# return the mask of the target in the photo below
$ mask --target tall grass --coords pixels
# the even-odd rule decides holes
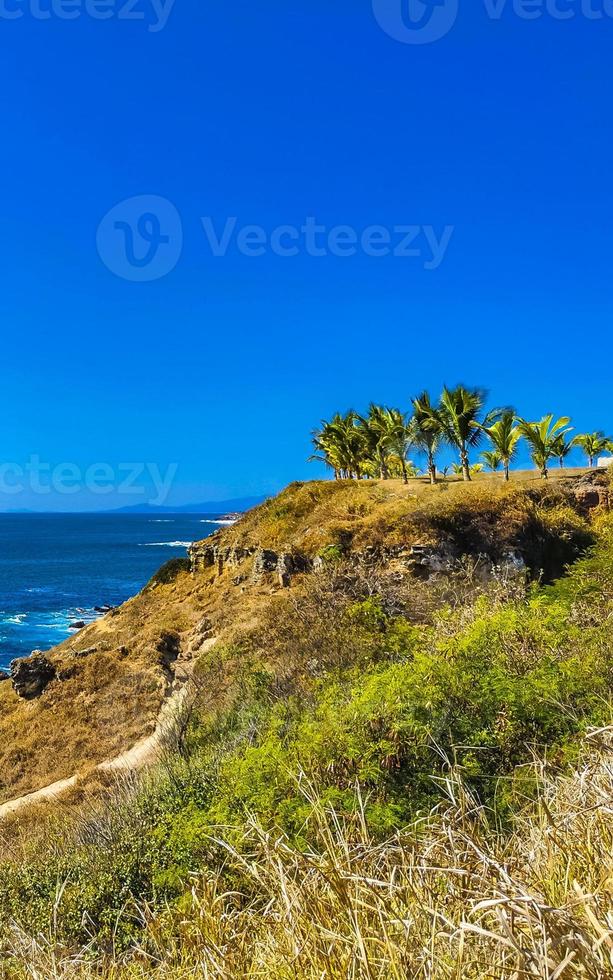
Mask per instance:
[[[600,979],[613,977],[613,727],[588,734],[581,762],[571,775],[553,777],[544,763],[535,761],[531,768],[538,783],[537,802],[518,815],[512,832],[492,829],[491,814],[477,804],[453,769],[440,783],[445,801],[410,827],[382,843],[371,837],[359,788],[355,818],[345,818],[321,802],[316,789],[303,777],[302,790],[311,805],[311,847],[301,852],[281,834],[266,832],[255,819],[247,819],[240,841],[221,827],[212,835],[211,847],[225,858],[194,879],[182,902],[155,913],[145,906],[126,907],[122,914],[146,924],[140,942],[126,954],[94,957],[91,947],[69,952],[57,941],[52,914],[47,934],[28,937],[16,927],[2,939],[7,951],[2,974],[5,978],[134,980],[144,977],[270,980],[274,978],[365,978],[373,980],[501,978]],[[63,883],[58,881],[57,906],[61,903]]]

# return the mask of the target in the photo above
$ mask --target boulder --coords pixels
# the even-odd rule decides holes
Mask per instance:
[[[0,682],[7,681],[9,681],[11,678],[9,673],[3,670],[0,670]]]
[[[271,573],[278,571],[279,555],[272,550],[260,548],[255,555],[253,567],[253,574],[256,579],[264,574]]]
[[[99,647],[94,646],[80,650],[73,650],[73,658],[85,658],[97,652]]]
[[[428,580],[431,576],[451,572],[454,566],[454,556],[450,549],[443,546],[435,547],[422,544],[415,544],[410,549],[406,562],[406,566],[415,577]]]
[[[77,631],[83,629],[86,625],[85,621],[80,620],[70,624],[68,628],[71,630]]]
[[[584,474],[578,479],[572,482],[571,487],[576,500],[576,504],[579,511],[586,515],[591,511],[600,508],[608,511],[610,503],[608,480],[606,471],[594,469]]]
[[[47,687],[57,676],[55,667],[44,654],[36,650],[30,657],[13,660],[10,666],[10,673],[14,689],[18,696],[26,700],[38,698],[44,692]]]

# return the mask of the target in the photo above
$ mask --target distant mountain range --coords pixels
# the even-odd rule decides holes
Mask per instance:
[[[159,506],[143,503],[112,510],[106,513],[121,514],[207,514],[222,515],[228,513],[241,513],[254,507],[268,499],[264,496],[257,496],[218,501],[210,501],[202,503],[177,506]]]

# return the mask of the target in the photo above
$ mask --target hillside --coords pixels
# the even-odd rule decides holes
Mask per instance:
[[[295,485],[246,514],[235,526],[225,528],[192,550],[194,573],[175,561],[133,600],[82,630],[47,655],[54,677],[39,696],[27,701],[19,697],[8,682],[0,684],[0,802],[35,790],[110,758],[153,731],[160,706],[177,679],[186,678],[203,639],[215,636],[222,642],[267,611],[284,577],[299,587],[302,577],[313,565],[349,555],[412,565],[426,557],[409,553],[415,544],[433,551],[442,546],[444,562],[457,560],[462,554],[486,556],[496,563],[512,550],[537,574],[541,568],[552,578],[590,542],[585,509],[573,489],[573,478],[543,487],[539,481],[519,479],[509,487],[485,478],[471,485],[451,482],[432,488],[417,479],[405,488],[399,481],[327,482]]]
[[[611,687],[608,622],[611,615],[613,539],[606,474],[566,472],[546,484],[525,473],[507,485],[494,478],[429,485],[421,481],[345,481],[296,484],[191,549],[190,560],[165,565],[140,595],[46,655],[50,670],[42,692],[25,701],[7,682],[0,685],[0,783],[4,801],[80,772],[81,781],[60,811],[5,822],[5,861],[0,866],[0,925],[7,934],[5,975],[20,977],[25,955],[42,975],[72,976],[385,977],[498,977],[555,975],[605,977],[611,942],[604,939],[611,878],[606,823],[599,808],[611,805],[606,761]],[[189,697],[167,738],[163,767],[103,792],[94,767],[152,733],[163,700],[188,682]],[[510,941],[498,919],[464,931],[461,918],[488,897],[514,907]],[[572,835],[588,806],[590,846],[580,853]],[[553,812],[560,814],[560,846],[540,835]],[[528,895],[540,928],[522,910],[521,888]],[[561,967],[571,953],[584,972],[565,974]],[[17,839],[22,857],[16,866],[12,857]],[[507,878],[493,871],[508,860]],[[415,923],[405,935],[398,918]],[[337,937],[333,954],[325,930]]]

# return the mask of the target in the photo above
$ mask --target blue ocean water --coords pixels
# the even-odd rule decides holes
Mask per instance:
[[[70,636],[69,625],[76,621],[88,622],[96,618],[94,606],[117,605],[136,594],[162,564],[172,558],[186,556],[188,543],[206,537],[218,528],[216,515],[166,515],[158,518],[147,515],[76,515],[0,514],[0,668],[6,667],[13,658],[29,655],[33,649],[48,649]]]

